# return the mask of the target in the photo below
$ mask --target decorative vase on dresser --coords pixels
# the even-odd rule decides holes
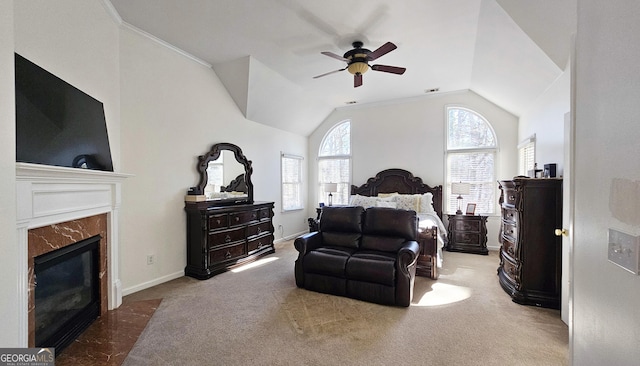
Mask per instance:
[[[555,229],[562,227],[562,179],[550,178],[531,178],[517,177],[512,180],[498,181],[501,190],[500,201],[502,216],[499,238],[501,244],[498,274],[500,284],[516,303],[558,309],[560,308],[560,298],[562,262],[562,239],[555,235]]]

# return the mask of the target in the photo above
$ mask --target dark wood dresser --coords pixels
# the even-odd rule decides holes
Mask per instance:
[[[562,240],[554,234],[555,229],[562,227],[562,179],[550,178],[535,179],[531,178],[514,178],[516,179],[498,182],[501,192],[500,200],[502,219],[499,237],[501,245],[498,275],[500,284],[516,303],[559,309],[560,305],[562,254]]]
[[[217,206],[209,202],[185,202],[185,208],[187,215],[187,265],[185,269],[185,275],[200,279],[206,279],[225,271],[231,267],[252,261],[261,256],[275,252],[273,243],[274,237],[274,229],[272,221],[274,202],[256,202],[252,204],[243,204],[224,206]]]
[[[450,251],[488,255],[487,242],[487,230],[486,226],[487,216],[473,215],[448,215],[448,243],[446,249]]]

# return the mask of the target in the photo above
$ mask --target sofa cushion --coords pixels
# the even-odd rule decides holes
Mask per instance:
[[[352,233],[330,232],[321,232],[323,246],[336,247],[341,247],[355,249],[359,247],[360,243],[361,233]]]
[[[395,255],[390,253],[364,250],[360,250],[352,255],[348,260],[346,267],[346,276],[349,280],[362,281],[373,283],[377,283],[389,286],[395,286]]]
[[[379,251],[384,252],[395,253],[406,244],[405,238],[397,237],[377,236],[371,235],[363,235],[360,248],[366,250]]]
[[[327,275],[341,278],[345,278],[345,270],[347,261],[353,252],[354,251],[345,248],[323,247],[309,252],[304,258],[304,264],[305,272]]]
[[[362,233],[362,219],[364,208],[359,206],[326,206],[322,208],[319,226],[319,231],[325,232]]]
[[[406,240],[417,240],[418,222],[416,211],[378,207],[368,208],[364,216],[363,234],[377,236],[384,236],[404,238]]]

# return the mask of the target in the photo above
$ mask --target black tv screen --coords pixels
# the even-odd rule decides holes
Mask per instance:
[[[16,137],[16,161],[30,163],[108,171],[113,171],[112,161],[104,112],[103,104],[97,100],[21,56],[15,53]]]

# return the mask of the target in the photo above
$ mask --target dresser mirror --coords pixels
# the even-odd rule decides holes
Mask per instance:
[[[223,204],[248,203],[253,203],[253,186],[251,180],[252,169],[251,162],[243,153],[239,146],[229,143],[219,143],[213,145],[211,149],[205,154],[198,157],[197,171],[201,177],[197,186],[191,188],[189,194],[196,195],[204,195],[207,201]]]

